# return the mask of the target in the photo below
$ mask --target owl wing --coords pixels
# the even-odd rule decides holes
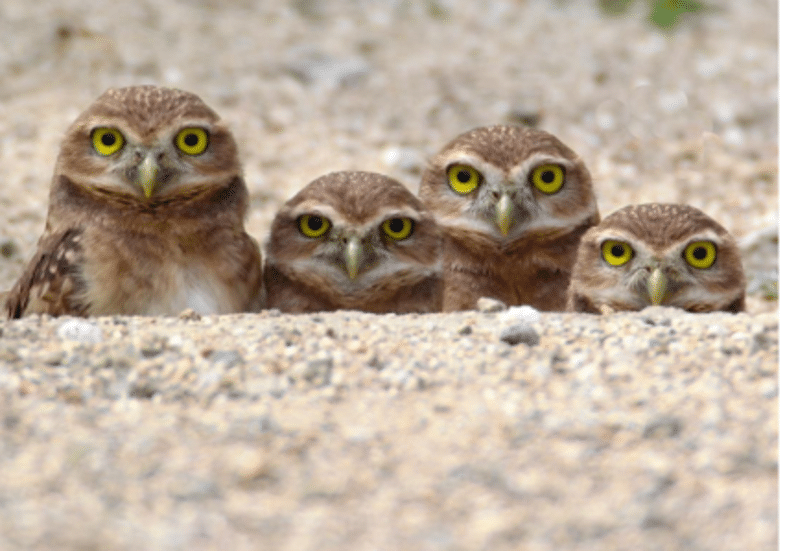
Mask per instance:
[[[263,279],[261,254],[259,246],[255,240],[245,232],[240,231],[231,243],[235,249],[237,255],[234,261],[235,266],[230,280],[231,286],[242,297],[237,309],[242,312],[258,312],[266,306],[267,301]]]
[[[82,229],[71,228],[65,231],[46,234],[39,240],[38,250],[21,277],[9,293],[5,302],[6,312],[9,318],[16,318],[33,313],[43,313],[55,316],[67,314],[84,316],[88,306],[78,299],[84,296],[84,284],[81,278],[79,269],[84,259],[81,241]]]

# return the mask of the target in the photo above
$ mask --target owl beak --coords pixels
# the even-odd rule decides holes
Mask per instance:
[[[152,195],[157,183],[160,167],[152,155],[147,155],[138,166],[136,181],[137,185],[142,189],[145,196],[148,200]]]
[[[659,268],[655,268],[650,275],[647,281],[647,290],[651,305],[661,305],[668,289],[668,278],[664,272]]]
[[[356,236],[351,236],[346,243],[344,254],[345,265],[347,273],[350,279],[355,279],[359,272],[360,263],[362,255],[362,248],[360,238]]]
[[[506,237],[512,223],[513,202],[508,194],[502,194],[496,205],[496,223],[502,235]]]

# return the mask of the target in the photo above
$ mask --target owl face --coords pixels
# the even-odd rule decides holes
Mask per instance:
[[[153,203],[173,193],[182,194],[191,188],[200,188],[231,179],[241,173],[236,146],[230,132],[219,120],[218,116],[195,95],[187,92],[150,86],[109,89],[75,121],[66,134],[55,172],[86,188],[88,192],[98,195],[120,196],[146,203]]]
[[[651,305],[675,306],[693,312],[724,310],[736,312],[744,308],[744,278],[739,252],[730,235],[719,224],[696,208],[684,205],[662,204],[627,206],[615,212],[585,234],[582,240],[569,291],[570,300],[576,310],[597,311],[602,304],[617,310],[638,310]]]
[[[492,126],[475,129],[459,136],[434,157],[422,179],[419,195],[427,206],[434,211],[439,223],[447,228],[485,235],[499,243],[512,243],[524,237],[551,237],[578,226],[598,215],[589,173],[584,164],[575,153],[553,136],[544,131],[513,126]]]
[[[266,251],[266,262],[274,266],[292,280],[330,296],[336,304],[348,305],[362,297],[372,297],[374,293],[413,285],[425,278],[437,275],[441,270],[441,239],[439,230],[433,218],[420,201],[398,182],[382,175],[364,172],[339,172],[326,175],[312,182],[286,203],[275,217]]]

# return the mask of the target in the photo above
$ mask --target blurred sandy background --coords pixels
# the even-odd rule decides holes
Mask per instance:
[[[49,182],[62,134],[73,119],[107,88],[148,82],[195,91],[228,121],[239,142],[252,199],[248,230],[262,242],[278,205],[314,178],[332,170],[359,169],[388,173],[416,190],[423,161],[456,134],[478,125],[527,120],[557,135],[585,159],[593,175],[602,215],[629,203],[652,201],[688,202],[708,212],[741,239],[756,231],[755,244],[770,248],[777,217],[777,8],[775,0],[709,3],[705,11],[684,15],[668,33],[648,22],[649,1],[637,0],[624,16],[608,17],[594,1],[531,0],[482,2],[377,0],[373,2],[298,0],[288,2],[214,1],[85,4],[76,0],[46,1],[4,0],[0,8],[0,204],[5,215],[0,222],[0,288],[9,288],[30,256],[43,226]],[[770,252],[746,257],[750,278],[775,269],[775,256]]]

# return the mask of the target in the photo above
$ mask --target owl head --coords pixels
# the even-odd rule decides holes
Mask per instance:
[[[127,203],[155,204],[175,195],[192,194],[204,188],[227,184],[241,173],[235,142],[230,132],[220,121],[218,116],[197,96],[188,92],[154,86],[134,86],[126,88],[109,89],[75,120],[66,133],[55,169],[56,189],[65,184],[79,187],[84,193],[115,198]]]
[[[322,295],[339,308],[360,308],[364,310],[386,310],[373,307],[375,301],[382,302],[403,288],[414,286],[441,273],[441,233],[433,217],[418,198],[397,181],[376,173],[356,171],[328,173],[312,182],[284,204],[274,219],[266,249],[266,262],[295,284],[307,287],[311,293]]]
[[[439,223],[448,230],[486,236],[490,242],[501,244],[512,243],[525,237],[536,239],[558,236],[599,218],[590,175],[582,160],[558,139],[545,131],[523,127],[498,125],[478,128],[457,136],[432,158],[422,178],[418,195],[435,214]]]
[[[675,306],[692,312],[725,311],[736,312],[744,310],[745,280],[739,251],[732,237],[721,225],[695,207],[675,204],[644,204],[624,207],[606,217],[599,225],[587,231],[581,242],[569,289],[569,309],[590,312],[599,312],[603,304],[615,310],[638,310],[651,305]]]

